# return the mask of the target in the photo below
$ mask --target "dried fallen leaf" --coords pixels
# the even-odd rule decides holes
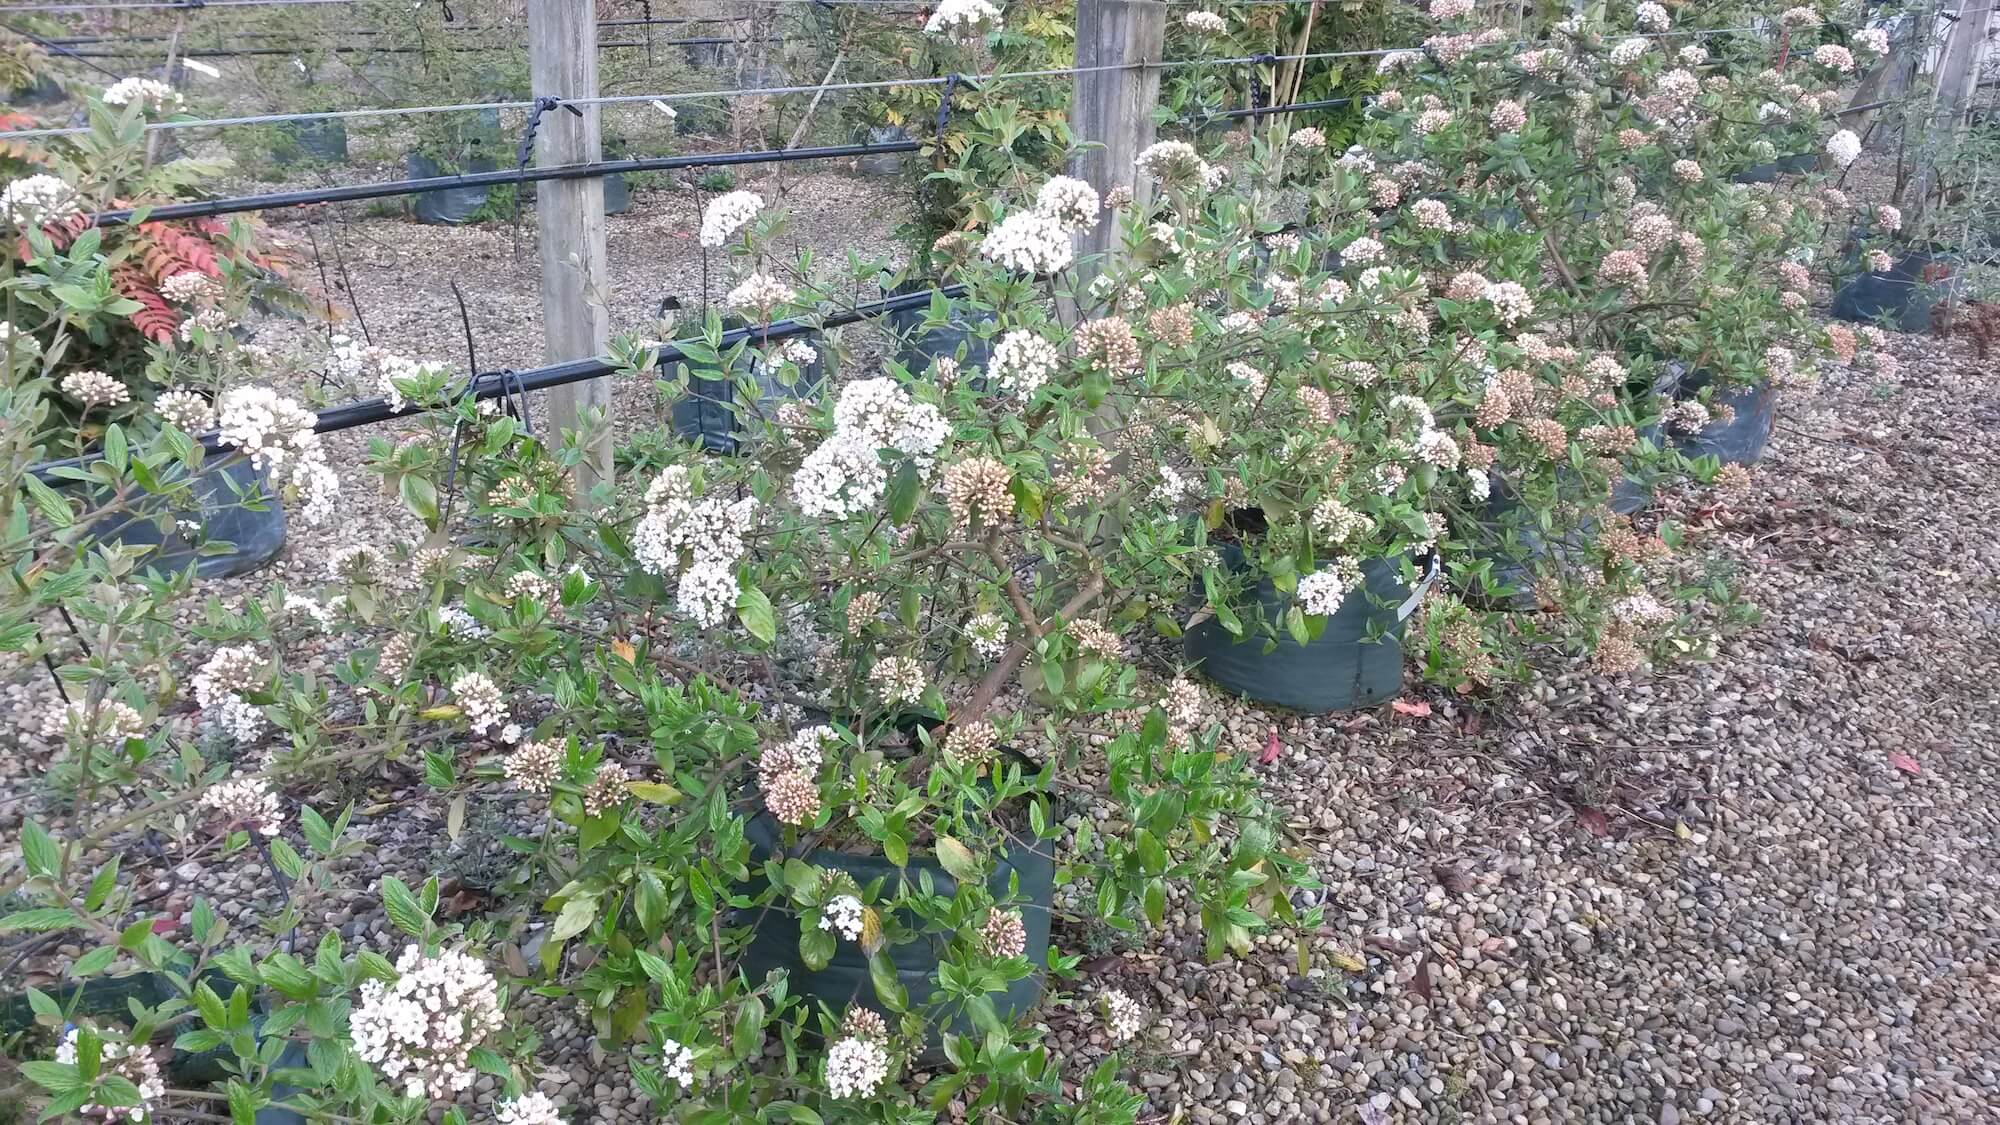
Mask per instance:
[[[1391,702],[1392,709],[1398,713],[1418,717],[1428,717],[1431,713],[1431,707],[1427,701],[1398,699]]]
[[[1920,766],[1917,760],[1907,754],[1899,752],[1893,752],[1888,757],[1889,763],[1895,768],[1911,776],[1916,776],[1920,774]]]
[[[636,659],[636,647],[629,642],[622,639],[615,639],[610,642],[610,646],[614,654],[623,661],[632,665]]]
[[[1462,894],[1471,890],[1475,884],[1474,879],[1462,869],[1448,864],[1436,864],[1433,868],[1433,876],[1444,889],[1455,894]]]
[[[1273,728],[1269,731],[1265,745],[1258,759],[1260,764],[1271,764],[1279,758],[1282,752],[1282,746],[1277,729]]]
[[[1427,951],[1418,957],[1412,976],[1407,983],[1409,989],[1427,1003],[1432,1000],[1434,993],[1434,983],[1432,977],[1432,966]]]
[[[1360,958],[1339,950],[1335,950],[1329,954],[1329,960],[1337,967],[1347,972],[1358,974],[1366,971],[1366,963]]]
[[[1576,811],[1578,822],[1593,835],[1601,838],[1610,836],[1610,829],[1608,818],[1601,810],[1587,807],[1579,807]]]

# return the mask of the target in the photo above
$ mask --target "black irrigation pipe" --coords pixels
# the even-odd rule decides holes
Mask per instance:
[[[217,58],[260,56],[293,56],[322,53],[345,54],[422,54],[432,50],[448,52],[488,52],[507,48],[491,45],[472,45],[468,44],[431,47],[380,47],[364,45],[315,46],[308,48],[257,47],[235,48],[184,48],[179,51],[179,56]],[[657,40],[650,43],[643,40],[622,40],[598,42],[598,49],[682,46],[712,46],[758,42],[783,43],[782,37],[773,36],[746,40],[727,37],[701,37]],[[97,52],[64,50],[64,56],[80,59],[126,59],[155,58],[154,54],[126,52]],[[525,49],[525,45],[515,45],[515,49]]]
[[[921,143],[912,141],[776,150],[761,150],[629,159],[516,170],[512,169],[274,193],[159,206],[146,210],[144,221],[196,218],[255,211],[393,197],[463,187],[478,187],[555,180],[599,178],[616,174],[694,168],[829,159],[916,151]],[[135,209],[116,209],[91,215],[92,226],[120,225],[132,221]]]
[[[607,20],[598,21],[597,27],[627,27],[704,24],[738,22],[738,17],[668,18]],[[59,37],[52,41],[66,45],[91,45],[109,43],[133,43],[168,42],[172,37],[165,35],[132,35],[128,36],[87,36]],[[407,34],[400,29],[356,28],[324,33],[331,37],[366,37]],[[510,25],[443,24],[441,30],[453,32],[479,32],[514,30]],[[296,33],[244,31],[227,32],[228,37],[246,39],[296,39]]]
[[[464,397],[477,401],[554,388],[615,374],[620,368],[603,358],[588,358],[515,371],[496,371],[477,374],[467,381]],[[740,342],[780,339],[862,321],[895,312],[927,308],[934,292],[926,290],[891,297],[813,319],[792,319],[728,330],[722,333],[719,347],[726,349]],[[436,408],[406,403],[401,409],[392,408],[386,399],[377,397],[347,403],[318,412],[314,432],[323,434],[365,427],[428,412]],[[32,465],[28,471],[44,480],[56,469],[80,467],[101,459],[99,453]],[[653,349],[656,368],[687,358],[680,345],[703,341],[664,342]],[[224,450],[220,431],[208,431],[196,439],[210,453]],[[935,290],[949,298],[963,295],[968,287],[958,283]]]

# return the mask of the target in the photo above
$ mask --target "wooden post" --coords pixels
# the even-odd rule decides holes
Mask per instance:
[[[1152,185],[1137,175],[1134,160],[1154,139],[1153,111],[1157,102],[1167,5],[1156,0],[1077,0],[1075,59],[1080,73],[1075,76],[1070,121],[1074,142],[1095,144],[1071,158],[1071,174],[1090,183],[1103,196],[1122,186],[1143,206]],[[1094,227],[1077,235],[1078,259],[1112,252],[1118,248],[1118,223],[1107,213]],[[1078,270],[1079,292],[1096,272],[1086,264]],[[1089,70],[1094,67],[1126,67],[1118,70]]]
[[[1983,60],[1989,41],[1995,0],[1964,0],[1949,34],[1934,86],[1936,103],[1927,146],[1955,141],[1966,126],[1966,114],[1977,86]],[[1931,195],[1939,179],[1932,155],[1918,168],[1911,200],[1918,215],[1929,209]]]
[[[595,178],[542,181],[538,187],[536,209],[541,270],[541,291],[546,359],[555,362],[603,355],[609,344],[605,223],[602,180]],[[595,0],[527,0],[532,88],[535,95],[581,100],[598,96]],[[574,483],[579,500],[612,476],[611,403],[609,378],[600,378],[548,390],[548,421],[552,432],[589,431],[584,458],[576,468]],[[598,107],[590,104],[579,116],[564,108],[544,112],[535,142],[538,167],[599,161],[602,152]]]

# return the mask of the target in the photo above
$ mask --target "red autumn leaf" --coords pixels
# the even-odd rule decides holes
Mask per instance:
[[[1888,755],[1888,762],[1897,769],[1911,776],[1917,776],[1920,772],[1920,766],[1917,760],[1906,754],[1899,752],[1895,752]]]
[[[1602,838],[1611,834],[1608,819],[1601,810],[1587,807],[1578,807],[1577,812],[1578,821],[1593,835]]]
[[[1431,707],[1427,701],[1419,700],[1413,701],[1398,699],[1391,702],[1392,709],[1398,713],[1418,717],[1425,717],[1431,715]]]
[[[179,927],[177,919],[166,917],[155,918],[150,929],[156,934],[164,934],[171,933]]]
[[[1268,765],[1277,760],[1282,752],[1282,744],[1277,730],[1274,728],[1269,731],[1265,745],[1259,756],[1259,763]]]

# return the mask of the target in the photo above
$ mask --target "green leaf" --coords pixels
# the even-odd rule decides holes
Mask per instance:
[[[439,516],[437,488],[429,479],[412,474],[402,476],[400,483],[400,492],[404,505],[429,526],[435,527]]]
[[[767,645],[775,641],[776,625],[774,609],[767,595],[755,587],[744,587],[739,594],[736,607],[739,617],[752,636]]]
[[[391,921],[399,929],[412,936],[422,937],[427,933],[430,919],[421,909],[414,894],[406,884],[394,877],[384,877],[381,884],[381,890],[384,907]]]
[[[111,423],[106,429],[102,438],[102,450],[104,459],[121,477],[125,472],[128,464],[129,450],[127,439],[122,427],[116,423]]]
[[[260,1106],[261,1100],[252,1089],[233,1077],[228,1084],[228,1103],[233,1125],[254,1125],[257,1111]]]
[[[308,844],[317,855],[326,856],[333,851],[336,838],[330,827],[321,815],[309,806],[302,806],[300,821],[302,832]]]
[[[114,856],[95,875],[86,895],[84,906],[86,910],[95,911],[105,902],[111,891],[115,888],[119,871],[119,857]]]
[[[121,951],[115,946],[99,946],[77,959],[71,970],[76,977],[90,977],[102,972],[114,962]]]
[[[60,863],[60,854],[56,844],[44,829],[34,822],[28,821],[22,827],[20,843],[27,870],[31,876],[52,878],[56,877]]]
[[[891,480],[887,498],[890,522],[898,526],[906,525],[914,514],[921,491],[921,481],[914,461],[906,459],[900,464]]]
[[[940,834],[936,841],[935,850],[940,863],[948,872],[962,883],[972,884],[979,882],[979,867],[971,851],[962,843],[952,836]]]
[[[564,941],[587,930],[597,917],[599,906],[597,895],[591,894],[574,897],[565,903],[549,935],[549,940]]]
[[[21,931],[40,932],[50,932],[81,927],[81,922],[72,911],[56,908],[33,908],[0,918],[0,933]]]
[[[37,1017],[52,1020],[59,1020],[62,1014],[60,1007],[54,999],[39,989],[30,986],[27,991],[31,1009]]]
[[[75,1065],[42,1060],[29,1060],[19,1064],[19,1070],[24,1076],[52,1093],[58,1093],[79,1088],[79,1077]]]
[[[304,871],[304,860],[282,836],[274,836],[268,840],[267,845],[270,851],[273,864],[290,879],[296,881],[300,879]]]
[[[664,919],[666,902],[664,887],[659,877],[653,871],[647,870],[640,873],[634,903],[635,914],[643,932],[649,936],[655,933]]]

